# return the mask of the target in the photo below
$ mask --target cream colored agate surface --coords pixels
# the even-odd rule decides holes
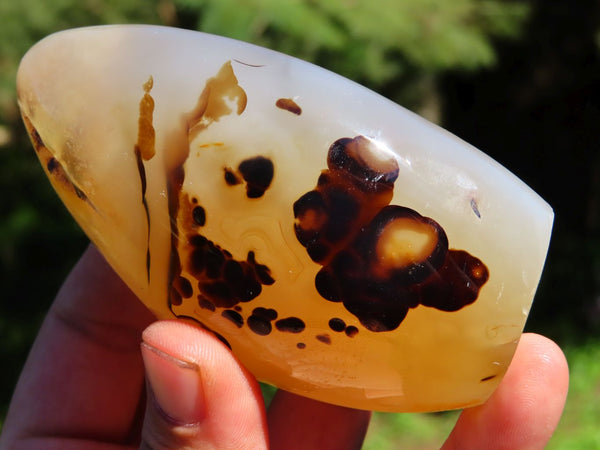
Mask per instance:
[[[475,148],[387,100],[343,78],[296,59],[244,43],[200,33],[150,26],[107,26],[67,31],[45,38],[24,56],[18,75],[19,105],[38,155],[52,184],[71,213],[127,284],[159,318],[189,317],[217,333],[258,379],[312,398],[352,407],[393,411],[443,410],[480,404],[490,395],[505,373],[523,328],[540,277],[550,237],[553,215],[551,208],[517,178]],[[463,251],[475,258],[464,270],[467,289],[471,276],[482,275],[475,299],[451,311],[412,302],[398,324],[372,317],[367,305],[327,300],[315,286],[316,274],[335,258],[336,250],[322,257],[311,254],[298,235],[299,225],[321,229],[323,222],[311,204],[297,218],[297,201],[316,189],[321,174],[325,193],[332,186],[363,203],[341,248],[364,248],[371,218],[389,202],[393,214],[409,212],[409,218],[395,222],[400,229],[411,221],[433,220],[413,232],[390,232],[387,244],[376,247],[392,256],[363,251],[365,259],[381,266],[371,274],[362,263],[348,263],[358,276],[372,281],[375,291],[385,277],[403,277],[415,267],[430,276],[406,288],[418,297],[442,264],[435,257],[422,264],[414,259],[431,254],[436,234],[445,233],[450,251]],[[214,294],[202,284],[204,255],[216,252],[238,263],[229,263],[231,278],[241,271],[260,285],[260,293],[241,287],[243,299]],[[373,187],[360,192],[355,166],[328,169],[328,149],[341,138],[350,138],[340,147],[353,164],[362,161],[371,172],[360,172]],[[244,161],[256,163],[261,171],[271,163],[274,174],[262,191],[248,193],[240,165]],[[343,295],[352,295],[352,276],[338,286]],[[199,245],[206,245],[201,256],[190,262]]]

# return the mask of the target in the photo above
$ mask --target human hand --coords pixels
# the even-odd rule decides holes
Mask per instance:
[[[228,349],[208,331],[179,321],[155,321],[153,317],[112,271],[94,247],[90,247],[65,282],[43,325],[19,380],[0,439],[0,449],[17,449],[222,448],[258,449],[270,447],[277,449],[360,449],[367,429],[370,413],[326,404],[281,391],[276,394],[267,413],[256,380],[240,365]],[[543,448],[555,429],[563,409],[568,383],[568,371],[564,355],[555,344],[542,336],[527,334],[522,337],[513,362],[499,387],[486,404],[463,411],[443,449]]]

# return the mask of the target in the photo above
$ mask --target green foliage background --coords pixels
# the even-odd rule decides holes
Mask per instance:
[[[0,412],[6,408],[18,373],[40,322],[64,276],[87,243],[54,194],[39,167],[21,123],[15,99],[14,79],[20,57],[38,40],[54,31],[81,26],[112,23],[153,23],[200,30],[249,41],[306,59],[357,81],[437,122],[500,161],[548,200],[556,212],[554,235],[545,272],[527,328],[547,334],[577,354],[578,345],[587,353],[596,347],[588,342],[599,338],[600,306],[600,154],[598,146],[600,115],[600,6],[597,1],[553,2],[534,0],[106,0],[5,0],[0,3],[0,181],[3,194],[0,204],[0,256],[2,291],[0,299],[0,357],[4,364],[0,379]],[[596,392],[600,383],[597,365],[589,364]],[[392,427],[403,427],[396,415]]]

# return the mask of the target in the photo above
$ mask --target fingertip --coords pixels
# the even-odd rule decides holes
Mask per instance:
[[[160,320],[151,324],[143,331],[142,336],[143,342],[154,346],[166,352],[171,354],[175,353],[179,356],[193,360],[198,359],[203,359],[222,358],[221,353],[225,351],[222,342],[215,338],[214,334],[203,328],[184,320]]]
[[[542,335],[534,333],[523,333],[521,339],[514,358],[523,358],[529,361],[530,364],[538,364],[543,367],[544,373],[549,372],[553,374],[557,381],[568,384],[569,374],[568,363],[564,353],[560,347],[552,340]]]
[[[551,437],[557,425],[563,410],[568,389],[568,365],[563,352],[553,341],[541,335],[527,333],[522,336],[510,366],[501,383],[485,404],[463,411],[444,448],[508,448],[521,448],[542,449]]]
[[[195,425],[203,421],[205,409],[205,401],[200,370],[196,364],[173,356],[146,342],[142,342],[141,349],[146,375],[146,379],[149,386],[152,401],[155,402],[154,406],[166,421],[182,425]]]
[[[502,382],[490,400],[498,402],[502,401],[506,403],[505,408],[513,413],[515,424],[521,424],[535,416],[538,420],[533,423],[539,426],[545,425],[546,432],[552,433],[562,413],[568,389],[569,377],[568,363],[564,354],[558,345],[553,341],[541,335],[532,333],[526,333],[522,336],[510,366]],[[520,399],[520,408],[515,408],[516,399]]]
[[[210,332],[200,327],[179,321],[157,321],[144,331],[142,347],[148,367],[147,375],[156,405],[149,403],[143,437],[152,442],[169,442],[176,446],[227,448],[267,448],[266,422],[263,401],[258,383],[237,360],[226,346]],[[191,389],[182,389],[182,380],[191,385]],[[185,398],[192,395],[192,399]]]
[[[539,372],[539,378],[544,377],[548,383],[551,383],[555,392],[563,392],[565,399],[568,390],[569,380],[569,371],[568,362],[564,353],[560,347],[552,340],[544,336],[533,333],[524,333],[520,344],[517,348],[516,357],[525,359],[531,368],[537,367]]]

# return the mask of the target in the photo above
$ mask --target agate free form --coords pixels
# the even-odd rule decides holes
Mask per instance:
[[[152,26],[110,26],[65,31],[44,39],[24,56],[18,75],[18,99],[33,145],[50,181],[73,216],[132,290],[158,317],[190,319],[214,332],[258,379],[306,396],[349,407],[394,411],[430,411],[472,406],[487,400],[506,371],[523,328],[540,277],[550,237],[553,215],[551,208],[519,180],[487,156],[452,135],[370,91],[323,69],[275,52],[228,39],[194,32]]]

